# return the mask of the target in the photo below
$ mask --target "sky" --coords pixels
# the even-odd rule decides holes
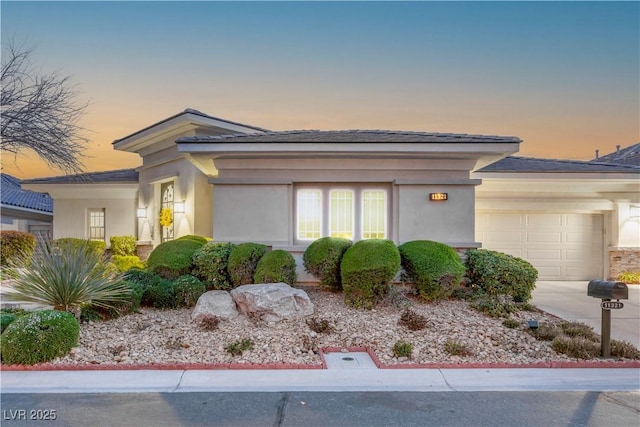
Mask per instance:
[[[116,152],[111,142],[190,107],[214,116],[272,130],[317,129],[384,129],[519,136],[523,141],[518,156],[591,160],[599,148],[601,155],[640,142],[640,2],[204,2],[17,2],[4,0],[0,4],[2,45],[11,39],[35,48],[30,60],[44,73],[56,71],[72,80],[89,106],[81,122],[90,141],[83,162],[86,172],[136,167],[142,162],[136,154]],[[27,151],[17,157],[2,153],[2,171],[21,178],[61,175],[61,171],[49,168]]]

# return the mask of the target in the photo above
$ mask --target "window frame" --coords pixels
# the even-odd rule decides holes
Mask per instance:
[[[88,240],[95,241],[102,241],[106,242],[106,208],[87,208],[87,220]],[[98,226],[93,226],[93,214],[100,214],[102,224]],[[93,230],[101,230],[102,238],[93,238]]]

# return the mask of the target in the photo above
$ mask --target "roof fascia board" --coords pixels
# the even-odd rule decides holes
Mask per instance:
[[[53,217],[53,213],[51,212],[29,208],[12,205],[6,204],[1,204],[0,209],[2,213],[2,216],[6,216],[10,217],[13,216],[17,216],[16,213],[26,213],[35,215],[39,215],[46,219],[51,220]]]

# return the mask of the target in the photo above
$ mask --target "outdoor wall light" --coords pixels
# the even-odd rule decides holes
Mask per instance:
[[[137,211],[137,218],[142,219],[143,219],[147,217],[146,208],[138,208]]]
[[[175,214],[184,214],[185,212],[185,206],[184,201],[180,202],[174,202],[174,207],[173,209]]]
[[[538,329],[539,325],[537,320],[528,320],[527,322],[530,329]]]

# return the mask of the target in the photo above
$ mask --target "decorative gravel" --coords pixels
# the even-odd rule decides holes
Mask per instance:
[[[285,320],[273,323],[241,316],[231,321],[221,321],[214,331],[204,330],[190,320],[191,309],[165,311],[145,308],[139,313],[103,322],[88,322],[81,325],[79,345],[63,358],[56,359],[53,364],[78,365],[229,364],[271,364],[276,363],[318,365],[322,363],[317,348],[367,347],[372,350],[382,363],[388,365],[400,364],[461,363],[524,364],[573,360],[553,352],[549,342],[539,341],[527,332],[526,320],[534,319],[541,323],[561,323],[560,319],[542,312],[520,312],[511,316],[522,323],[518,329],[510,329],[502,325],[503,319],[490,318],[470,308],[466,301],[448,301],[425,304],[412,300],[410,308],[428,318],[427,328],[417,331],[409,330],[398,323],[402,310],[389,303],[377,307],[373,310],[358,310],[345,306],[342,295],[330,293],[315,287],[304,287],[314,305],[314,315],[299,319]],[[233,342],[250,338],[254,348],[234,357],[224,348]],[[398,341],[410,342],[414,347],[411,359],[393,357],[393,346]],[[444,350],[446,341],[453,341],[466,346],[471,354],[464,356],[452,356]],[[306,319],[328,320],[333,330],[327,333],[315,333],[306,323]]]

